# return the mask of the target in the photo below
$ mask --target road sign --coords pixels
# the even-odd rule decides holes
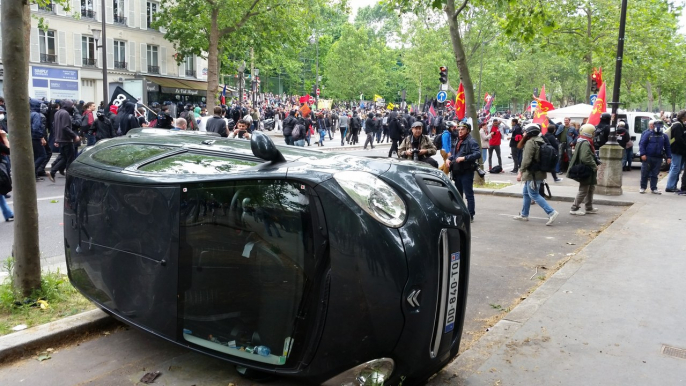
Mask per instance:
[[[320,94],[320,90],[318,87],[316,90],[316,95],[319,96]]]
[[[597,98],[597,94],[594,94],[590,95],[590,104],[593,105],[594,105],[595,102]]]
[[[531,102],[531,107],[532,113],[537,107],[537,100],[536,102],[535,100]]]
[[[447,97],[447,93],[444,91],[439,91],[437,94],[436,98],[439,103],[442,103],[446,101]]]

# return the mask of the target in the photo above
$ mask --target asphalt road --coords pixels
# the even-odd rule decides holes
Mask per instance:
[[[545,227],[546,216],[540,208],[532,207],[529,223],[516,222],[510,218],[521,210],[521,199],[480,195],[476,195],[476,221],[472,226],[472,247],[469,295],[463,340],[463,349],[476,339],[500,316],[524,297],[562,262],[588,242],[623,211],[622,207],[600,207],[600,214],[576,217],[567,214],[569,203],[553,202],[552,206],[562,213],[553,227]],[[186,349],[133,329],[119,329],[107,335],[103,335],[59,349],[49,361],[39,362],[30,358],[0,367],[0,376],[3,385],[27,384],[34,385],[120,385],[135,384],[147,372],[160,370],[163,375],[154,382],[159,385],[226,385],[234,382],[235,386],[254,384],[240,377],[230,364]],[[59,178],[55,184],[45,181],[38,183],[41,247],[44,256],[62,256],[61,207],[64,178]],[[375,150],[356,150],[349,153],[361,155],[381,155],[389,149],[381,146]],[[0,241],[0,252],[10,251],[11,237],[3,237]],[[512,180],[515,176],[505,173],[490,178]],[[281,379],[271,383],[281,385],[295,385],[287,380]],[[11,234],[12,223],[3,223],[9,231],[1,234]]]

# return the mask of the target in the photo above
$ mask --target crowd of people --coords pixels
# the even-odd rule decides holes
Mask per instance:
[[[282,132],[286,145],[322,147],[338,133],[341,146],[363,144],[364,149],[374,149],[376,143],[391,143],[387,156],[415,160],[439,168],[451,177],[461,195],[466,198],[472,222],[476,213],[473,188],[475,172],[485,175],[482,164],[493,174],[504,173],[501,147],[505,141],[509,147],[514,166],[510,172],[523,182],[523,209],[514,219],[528,221],[530,202],[535,202],[550,216],[547,225],[553,224],[558,214],[545,200],[544,191],[547,174],[557,183],[562,173],[579,182],[579,191],[570,212],[574,216],[596,213],[593,203],[600,149],[608,141],[613,117],[607,113],[603,114],[597,126],[567,118],[557,125],[549,119],[547,130],[542,130],[541,124],[532,123],[528,114],[512,114],[508,111],[491,115],[487,112],[480,112],[477,124],[480,141],[473,139],[470,121],[457,119],[455,111],[450,108],[433,113],[383,108],[375,104],[339,103],[328,109],[313,110],[299,102],[297,97],[266,94],[255,107],[236,103],[218,106],[209,115],[204,105],[154,103],[151,109],[126,100],[121,106],[110,105],[106,112],[102,103],[98,107],[93,102],[57,100],[50,103],[34,99],[30,99],[31,123],[35,172],[38,181],[46,177],[53,182],[57,173],[64,174],[83,145],[90,146],[101,140],[127,134],[132,129],[147,127],[172,130],[193,130],[213,132],[225,137],[249,139],[254,130],[273,129]],[[639,145],[642,162],[640,192],[645,194],[649,182],[651,193],[662,194],[657,188],[657,176],[664,159],[670,166],[666,191],[686,193],[686,185],[682,177],[681,190],[677,189],[678,180],[686,162],[686,136],[684,130],[686,111],[682,111],[672,119],[652,120],[649,124],[650,133],[642,135]],[[617,141],[623,150],[622,170],[631,171],[634,145],[625,122],[619,121],[616,128]],[[3,101],[0,97],[0,158],[10,171],[8,131]],[[15,217],[5,201],[8,196],[0,196],[0,207],[7,222]],[[54,151],[59,153],[47,174],[46,169]],[[541,166],[543,157],[550,159],[545,167]],[[443,162],[436,162],[435,154],[440,154]],[[670,135],[663,133],[666,126],[670,126]]]

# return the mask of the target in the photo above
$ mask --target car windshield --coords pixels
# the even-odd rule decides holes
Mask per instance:
[[[308,188],[303,185],[279,180],[239,181],[187,185],[182,188],[180,223],[180,264],[187,266],[179,278],[180,292],[180,313],[183,325],[183,337],[185,341],[226,354],[275,365],[285,365],[292,346],[296,320],[302,320],[302,315],[298,315],[304,294],[304,287],[314,264],[313,239]]]

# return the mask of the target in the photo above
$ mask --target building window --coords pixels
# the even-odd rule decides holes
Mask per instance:
[[[96,67],[96,51],[95,42],[93,37],[86,36],[82,36],[82,62],[83,66]]]
[[[53,4],[51,0],[48,0],[47,3],[43,4],[39,3],[38,6],[38,10],[44,12],[54,13],[54,11]]]
[[[126,13],[125,9],[124,0],[113,0],[113,20],[115,24],[119,24],[126,25],[127,23],[127,18],[125,17]]]
[[[158,63],[158,46],[148,45],[147,48],[147,55],[148,73],[159,74],[160,71]]]
[[[186,57],[184,61],[185,63],[185,75],[191,77],[196,77],[195,64],[195,56],[193,55],[189,55],[191,56]]]
[[[147,28],[149,29],[153,29],[152,24],[155,20],[156,19],[154,15],[157,13],[158,8],[158,4],[153,2],[147,2]]]
[[[126,42],[117,40],[114,40],[114,67],[118,69],[127,69],[126,56]]]
[[[43,31],[45,30],[39,30],[40,59],[41,62],[46,63],[56,63],[57,61],[55,46],[55,31],[53,30]]]
[[[95,17],[94,7],[93,0],[81,0],[81,17],[84,18],[94,19]]]

